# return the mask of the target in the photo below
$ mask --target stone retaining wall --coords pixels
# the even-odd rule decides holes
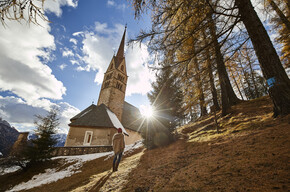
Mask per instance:
[[[57,147],[53,148],[55,149],[52,153],[53,156],[62,156],[79,155],[90,154],[95,153],[108,152],[113,151],[113,150],[112,146],[81,146],[77,147]]]

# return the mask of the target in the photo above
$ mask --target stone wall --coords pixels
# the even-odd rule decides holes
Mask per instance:
[[[112,139],[113,135],[117,132],[117,129],[113,128],[95,128],[77,127],[70,127],[70,129],[66,139],[65,146],[66,147],[88,146],[107,146],[112,144]],[[87,146],[84,142],[85,140],[85,136],[87,131],[91,131],[92,133],[92,138],[90,144],[87,144]]]
[[[80,155],[96,153],[107,152],[113,151],[113,150],[112,146],[80,146],[78,147],[55,147],[53,152],[52,153],[53,156],[63,156]]]

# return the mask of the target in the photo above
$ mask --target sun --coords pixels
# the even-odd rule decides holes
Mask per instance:
[[[151,106],[143,106],[145,105],[141,106],[141,112],[142,116],[147,117],[145,118],[150,118],[154,115],[154,111]]]

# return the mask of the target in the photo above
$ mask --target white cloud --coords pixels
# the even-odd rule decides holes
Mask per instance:
[[[126,7],[127,6],[123,3],[121,4],[117,4],[115,1],[111,0],[108,0],[107,3],[108,7],[113,7],[117,9],[119,9],[123,11],[125,11]]]
[[[42,98],[58,99],[62,99],[62,97],[65,93],[66,89],[61,81],[57,80],[52,71],[44,62],[53,58],[54,58],[50,51],[55,50],[54,38],[50,33],[50,27],[48,22],[38,19],[40,26],[32,24],[28,25],[23,21],[17,22],[9,20],[6,21],[7,29],[2,27],[0,30],[0,91],[10,91],[22,98],[30,104]],[[73,7],[77,7],[77,1],[69,0],[59,0],[57,1],[45,1],[44,8],[46,12],[51,12],[59,16],[61,15],[61,6],[67,5]],[[41,2],[34,2],[39,4],[41,7]]]
[[[142,42],[141,46],[138,44],[133,44],[132,48],[128,48],[127,51],[126,56],[127,68],[127,72],[129,77],[127,85],[126,95],[130,95],[135,93],[139,93],[144,95],[152,89],[151,84],[151,82],[155,80],[155,76],[153,72],[149,70],[148,65],[149,62],[153,62],[149,59],[151,59],[150,55],[147,49],[147,46],[143,43]]]
[[[75,36],[82,36],[83,34],[83,32],[76,32],[71,35]]]
[[[62,133],[67,133],[69,129],[69,128],[68,124],[70,123],[70,119],[76,115],[80,112],[80,110],[73,106],[65,102],[62,102],[56,105],[60,108],[60,123],[59,128],[60,128],[59,132]]]
[[[40,115],[45,116],[52,106],[56,106],[60,109],[59,115],[60,121],[59,129],[58,133],[67,133],[69,128],[68,125],[70,117],[71,119],[75,115],[81,111],[67,103],[63,102],[56,104],[44,99],[40,101],[40,100],[32,105],[29,104],[23,100],[19,98],[11,96],[9,97],[4,97],[0,96],[0,117],[6,120],[12,125],[20,131],[32,131],[35,127],[34,125],[35,115]]]
[[[64,50],[62,50],[62,55],[63,57],[67,57],[74,56],[73,52],[71,52],[73,51],[67,48],[64,48]]]
[[[49,57],[51,50],[55,49],[54,38],[53,36],[49,34],[50,28],[46,22],[40,20],[42,27],[34,25],[26,26],[28,25],[22,25],[18,23],[7,21],[8,29],[1,28],[0,33],[0,91],[10,91],[31,103],[35,100],[44,97],[54,99],[62,99],[62,95],[66,93],[66,89],[63,85],[62,82],[58,81],[52,73],[52,70],[46,65],[41,62],[39,57]],[[45,47],[47,51],[43,51]]]
[[[97,70],[100,72],[98,73],[103,73],[105,69],[108,65],[112,56],[113,56],[112,43],[108,38],[100,36],[96,34],[94,34],[86,33],[83,41],[83,45],[82,49],[84,54],[83,61],[90,66],[92,70]],[[96,82],[101,83],[102,80],[99,80]]]
[[[56,16],[60,17],[62,13],[61,7],[64,6],[70,6],[76,8],[78,4],[78,0],[59,0],[55,1],[46,1],[44,2],[44,6],[45,12],[51,12],[55,14]]]
[[[50,27],[48,22],[38,19],[40,26],[32,24],[28,25],[23,21],[18,22],[9,20],[6,20],[7,28],[0,28],[0,91],[9,91],[18,96],[16,97],[4,97],[0,96],[0,116],[1,116],[22,131],[33,129],[34,114],[44,115],[51,106],[56,104],[45,98],[60,100],[65,93],[67,91],[62,82],[56,79],[52,72],[51,68],[43,62],[51,60],[55,57],[50,52],[56,49],[55,41],[54,37],[50,34]],[[67,5],[73,7],[77,7],[77,1],[67,0],[59,0],[57,1],[45,1],[44,6],[46,13],[51,12],[59,16],[61,15],[61,6]],[[66,107],[61,108],[61,112],[66,114],[66,111],[74,110],[77,112],[79,110],[67,104]],[[67,116],[65,121],[67,124]],[[41,1],[35,3],[41,3]]]
[[[62,70],[63,70],[68,66],[66,64],[62,64],[58,66],[60,67],[59,68]]]
[[[85,71],[89,72],[90,70],[90,66],[88,65],[84,67],[80,66],[79,66],[75,69],[78,71]]]
[[[113,52],[117,52],[124,30],[124,26],[120,24],[116,24],[113,28],[109,28],[107,24],[105,23],[96,22],[95,24],[94,31],[84,31],[82,43],[83,45],[81,49],[84,56],[77,60],[82,61],[82,64],[77,67],[76,71],[91,71],[89,70],[97,71],[95,78],[95,82],[101,84],[103,80],[103,76],[113,56]],[[126,59],[127,71],[129,78],[127,85],[126,95],[130,95],[135,93],[144,94],[151,90],[151,86],[150,82],[155,78],[154,74],[148,69],[148,63],[152,62],[146,45],[142,42],[141,46],[138,44],[134,44],[126,50]],[[81,62],[78,62],[79,65]]]
[[[77,45],[77,40],[74,38],[72,38],[68,41],[71,42],[75,45]]]
[[[76,65],[74,64],[79,65],[79,62],[76,60],[72,59],[69,61],[73,64],[71,65]]]
[[[95,22],[95,28],[96,32],[104,33],[113,32],[111,31],[107,28],[107,26],[108,28],[107,23],[103,23],[103,24],[99,22]]]
[[[114,6],[115,4],[116,3],[112,0],[108,0],[107,3],[108,6]]]

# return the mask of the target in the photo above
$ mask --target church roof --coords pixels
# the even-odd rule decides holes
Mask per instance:
[[[118,128],[122,128],[124,134],[128,135],[128,134],[121,123],[117,117],[106,105],[102,104],[97,106],[93,104],[90,106],[82,111],[71,119],[71,124],[70,122],[69,126],[74,127],[82,127],[80,126],[87,127],[97,127]]]
[[[125,40],[126,28],[125,28],[121,42],[119,46],[119,48],[116,56],[114,56],[115,63],[115,67],[118,68],[121,63],[125,57],[124,58],[124,54]]]
[[[125,128],[139,132],[141,132],[141,128],[142,120],[143,119],[140,112],[138,108],[132,105],[125,101],[123,107],[122,119],[121,121],[123,125]]]

